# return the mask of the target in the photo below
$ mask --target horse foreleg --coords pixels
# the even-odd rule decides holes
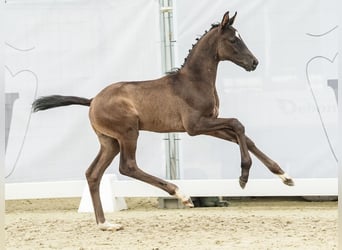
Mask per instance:
[[[194,207],[190,197],[182,193],[176,185],[142,171],[137,165],[135,157],[136,147],[136,138],[129,140],[120,140],[120,165],[119,170],[121,174],[128,176],[147,183],[159,188],[165,191],[171,195],[181,200],[184,205],[188,207]]]
[[[114,158],[120,151],[118,143],[116,140],[106,136],[98,134],[99,139],[101,146],[100,151],[95,159],[91,165],[86,172],[86,176],[92,200],[96,221],[99,226],[100,230],[109,230],[114,231],[122,229],[122,226],[118,224],[111,224],[106,221],[104,214],[100,197],[99,188],[100,184],[103,174]]]
[[[291,177],[283,171],[277,163],[271,159],[259,149],[257,148],[255,144],[251,139],[246,136],[246,141],[248,149],[251,152],[273,173],[277,175],[282,179],[283,183],[287,185],[291,186],[295,185]],[[211,132],[205,134],[212,136],[229,141],[236,143],[238,143],[236,136],[234,131],[227,129],[223,129],[225,130],[220,130]],[[245,175],[249,174],[249,170],[245,169]],[[240,186],[241,184],[241,176],[240,178]]]
[[[236,143],[239,145],[239,141],[235,132],[229,129],[222,129],[220,130],[212,131],[204,134],[209,135],[218,138]],[[250,159],[250,163],[247,164],[242,162],[241,165],[241,175],[239,179],[239,183],[242,189],[243,188],[246,186],[246,185],[248,181],[251,164],[251,160]],[[248,145],[246,141],[246,143],[248,149]]]
[[[248,182],[249,172],[252,162],[250,155],[248,151],[247,140],[245,135],[245,131],[244,127],[238,119],[234,118],[215,118],[201,117],[199,118],[192,116],[185,120],[186,130],[190,135],[207,134],[215,136],[217,133],[219,138],[220,136],[227,137],[227,135],[221,135],[223,131],[232,131],[232,134],[228,134],[229,138],[228,140],[232,140],[236,141],[240,148],[241,160],[241,175],[239,180],[241,188],[244,188],[247,182]]]

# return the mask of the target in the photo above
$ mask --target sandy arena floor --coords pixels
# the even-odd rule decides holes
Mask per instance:
[[[309,202],[296,198],[255,198],[233,199],[229,201],[230,206],[221,208],[165,209],[157,209],[157,199],[153,198],[146,199],[128,198],[126,200],[129,210],[106,214],[108,220],[124,225],[124,230],[113,232],[104,232],[97,229],[93,214],[82,214],[76,213],[80,199],[55,199],[6,201],[6,243],[7,249],[107,249],[122,249],[126,250],[137,249],[161,250],[168,249],[260,249],[315,249],[324,250],[337,249],[337,202]]]

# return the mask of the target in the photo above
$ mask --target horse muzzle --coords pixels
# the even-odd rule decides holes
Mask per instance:
[[[256,69],[259,62],[258,61],[256,58],[253,58],[251,61],[244,63],[244,67],[246,71],[254,71]]]

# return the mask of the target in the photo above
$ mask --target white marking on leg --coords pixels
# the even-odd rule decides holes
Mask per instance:
[[[188,196],[180,192],[178,188],[175,192],[174,196],[182,201],[185,206],[190,207],[194,207],[194,206],[191,200],[190,196]]]
[[[290,186],[294,186],[294,183],[291,177],[286,173],[282,174],[277,175],[282,179],[283,183]]]
[[[178,188],[175,192],[174,196],[179,199],[183,201],[185,201],[189,199],[190,197],[187,196],[180,192]]]
[[[117,231],[123,229],[123,226],[119,224],[113,224],[106,221],[103,223],[99,223],[98,226],[100,229],[100,230],[105,231]]]
[[[291,178],[287,173],[282,174],[278,175],[283,181],[287,181],[288,179],[292,179]]]

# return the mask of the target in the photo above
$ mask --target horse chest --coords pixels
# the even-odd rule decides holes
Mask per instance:
[[[213,110],[213,115],[214,117],[218,117],[219,113],[219,100],[218,95],[216,90],[216,88],[214,92],[214,96],[215,104]]]
[[[219,114],[219,109],[218,105],[215,105],[212,111],[212,115],[210,116],[217,118]]]
[[[209,117],[218,117],[219,113],[219,101],[218,96],[216,91],[215,89],[213,93],[208,93],[201,98],[201,106],[198,107],[204,116]]]

